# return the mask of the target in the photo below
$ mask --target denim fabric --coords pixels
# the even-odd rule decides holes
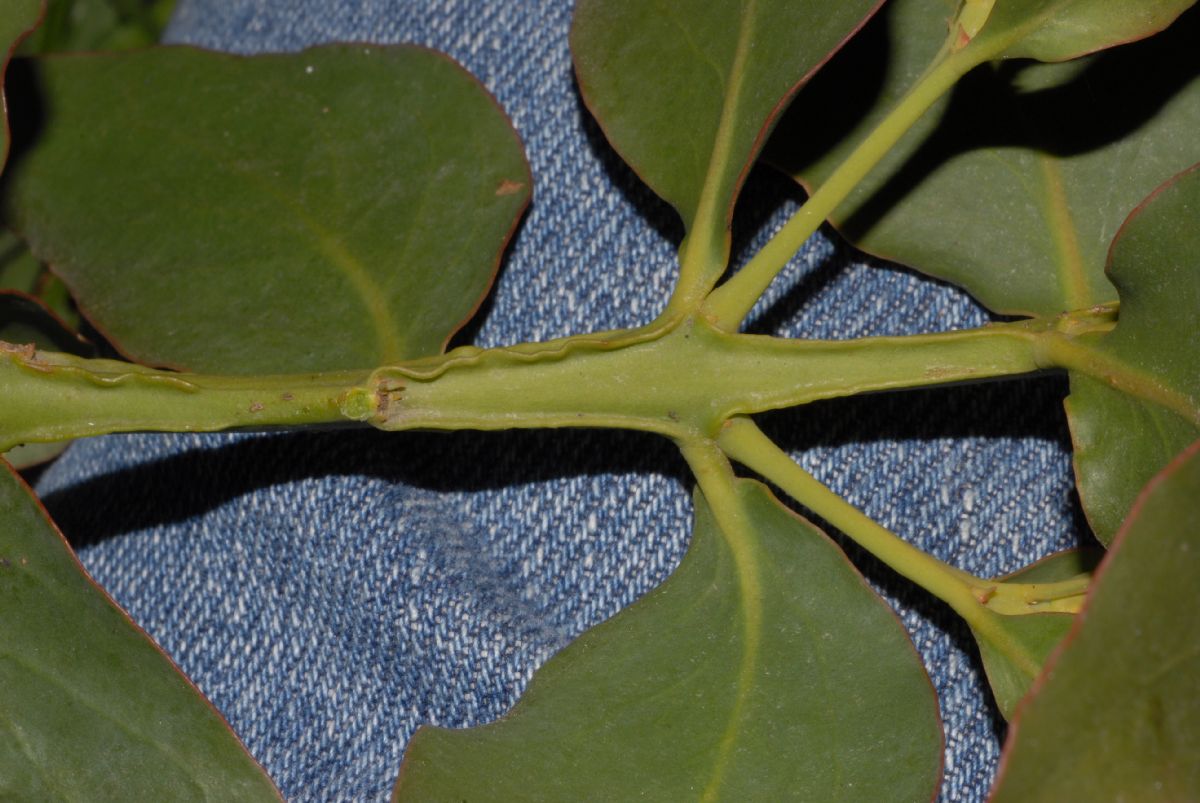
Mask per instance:
[[[256,436],[115,436],[78,443],[44,475],[39,487],[89,569],[213,701],[292,801],[385,799],[399,768],[405,742],[419,724],[470,725],[494,719],[512,704],[537,666],[584,629],[610,616],[664,579],[685,550],[691,517],[688,475],[668,444],[644,435],[604,432],[406,434],[353,432]],[[508,112],[525,144],[536,180],[535,198],[473,340],[484,347],[646,322],[661,309],[673,282],[678,220],[617,158],[579,103],[566,46],[571,9],[565,2],[494,0],[182,0],[169,33],[171,40],[246,53],[294,49],[323,41],[418,42],[447,52],[480,78]],[[983,576],[1007,572],[1077,541],[1060,380],[1048,379],[850,399],[766,417],[765,426],[810,470],[882,523],[946,560]],[[988,319],[962,292],[868,260],[821,234],[796,258],[761,306],[749,328],[791,336],[843,338],[970,327]],[[967,631],[946,608],[849,547],[868,578],[896,608],[927,666],[940,698],[947,733],[943,801],[981,801],[995,772],[1001,729]],[[765,240],[795,206],[799,193],[777,176],[753,174],[734,239],[741,256]]]

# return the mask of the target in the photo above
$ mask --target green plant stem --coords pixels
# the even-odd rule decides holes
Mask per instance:
[[[1016,615],[1032,613],[1078,613],[1092,582],[1092,574],[1082,574],[1065,580],[1048,583],[1022,583],[1002,581],[987,581],[976,578],[978,592],[986,607],[997,613]]]
[[[722,332],[695,318],[648,337],[578,338],[534,349],[455,352],[419,371],[404,365],[380,369],[354,399],[363,418],[384,429],[499,429],[534,426],[547,427],[592,426],[642,429],[675,438],[688,434],[714,438],[721,423],[732,416],[789,407],[838,396],[1026,374],[1039,370],[1036,343],[1048,330],[1044,322],[1024,322],[935,335],[841,341],[790,340]]]
[[[1025,321],[941,334],[839,341],[791,340],[721,332],[699,319],[682,319],[669,327],[597,334],[491,350],[466,347],[444,355],[365,372],[256,377],[217,377],[157,371],[119,362],[83,359],[11,346],[0,353],[0,393],[7,401],[0,423],[0,448],[121,431],[209,431],[232,428],[292,427],[366,422],[382,429],[498,429],[544,427],[606,427],[639,429],[673,437],[714,437],[725,419],[846,395],[1021,375],[1038,371],[1042,340],[1056,334],[1057,322]],[[1110,323],[1085,317],[1071,323],[1078,332],[1101,330]]]
[[[990,57],[990,52],[973,48],[955,51],[948,42],[925,73],[878,125],[829,176],[783,227],[743,268],[710,295],[704,306],[704,313],[718,328],[734,332],[776,276],[808,239],[931,106],[967,72]]]
[[[896,571],[944,601],[966,618],[973,617],[981,605],[975,595],[971,576],[916,548],[872,520],[806,472],[775,444],[749,419],[739,418],[728,421],[717,442],[730,458],[757,472],[844,533]]]
[[[4,344],[0,349],[0,392],[4,400],[0,426],[0,451],[22,443],[51,442],[113,432],[148,430],[182,432],[251,428],[256,429],[353,423],[341,412],[340,401],[347,389],[366,380],[366,371],[287,376],[247,377],[216,377],[157,371],[128,363],[84,358]]]
[[[725,423],[717,442],[730,458],[757,472],[844,533],[891,568],[945,602],[975,629],[1001,645],[1010,640],[994,619],[996,615],[1078,611],[1087,587],[1086,578],[1073,578],[1062,583],[1032,584],[1007,583],[979,578],[945,563],[913,546],[871,519],[821,483],[797,464],[748,419],[736,418]]]

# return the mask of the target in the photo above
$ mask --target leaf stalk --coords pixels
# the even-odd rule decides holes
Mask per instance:
[[[962,76],[993,55],[990,49],[976,48],[954,49],[956,33],[953,33],[926,71],[876,127],[850,154],[755,256],[726,282],[711,293],[703,308],[704,313],[715,326],[727,331],[735,331],[774,279],[809,238],[938,99],[953,87]]]
[[[993,616],[1052,612],[1077,612],[1088,584],[1087,578],[1073,578],[1062,583],[1044,584],[1007,583],[979,578],[946,563],[915,547],[873,520],[827,487],[797,464],[749,419],[737,418],[726,422],[718,439],[719,446],[732,459],[755,471],[842,532],[891,568],[943,601],[980,633],[993,635],[993,641],[1003,644],[1008,638],[993,620]]]

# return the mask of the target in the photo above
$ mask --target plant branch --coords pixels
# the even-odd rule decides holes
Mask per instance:
[[[725,419],[839,396],[1028,374],[1042,369],[1042,340],[1057,333],[1063,322],[1033,320],[940,334],[841,341],[791,340],[718,331],[702,320],[684,319],[671,326],[594,334],[488,350],[471,347],[365,372],[256,377],[217,377],[153,370],[126,363],[34,351],[31,346],[6,346],[0,353],[0,392],[6,400],[0,423],[0,446],[137,430],[190,431],[367,423],[386,430],[569,427],[631,428],[671,436],[715,437]],[[1068,320],[1073,331],[1103,331],[1111,322],[1085,314]]]
[[[1078,611],[1089,581],[1077,577],[1061,583],[1033,584],[1007,583],[979,578],[947,564],[915,547],[871,519],[820,482],[797,464],[747,418],[736,418],[726,423],[717,442],[730,458],[754,470],[841,531],[891,568],[945,602],[975,629],[1001,644],[1008,640],[993,618],[997,615]]]
[[[340,396],[366,378],[367,371],[288,376],[248,377],[214,377],[155,370],[119,361],[80,358],[52,352],[35,352],[32,346],[0,345],[0,395],[3,399],[3,414],[0,418],[0,452],[23,443],[50,442],[120,431],[214,431],[238,428],[258,429],[354,423],[340,410]]]
[[[965,74],[991,56],[990,51],[972,48],[954,50],[954,33],[922,76],[875,128],[828,177],[783,227],[743,268],[710,295],[704,307],[705,314],[717,327],[727,331],[735,331],[775,277],[809,238],[933,104]]]
[[[969,620],[979,609],[979,600],[975,597],[972,577],[911,545],[872,520],[806,472],[772,441],[749,419],[739,418],[728,421],[717,442],[730,457],[758,473],[847,535],[890,567],[944,601]]]
[[[515,427],[593,426],[635,428],[675,437],[684,432],[715,438],[721,423],[732,416],[784,408],[839,396],[1029,374],[1040,370],[1038,342],[1058,325],[1053,321],[1026,321],[940,334],[838,341],[794,340],[721,332],[702,320],[686,320],[660,330],[576,337],[550,344],[484,351],[473,349],[454,352],[420,370],[404,365],[379,369],[361,391],[363,418],[384,429],[503,429]]]

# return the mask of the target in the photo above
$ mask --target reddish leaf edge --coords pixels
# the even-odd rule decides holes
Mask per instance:
[[[868,248],[846,235],[840,223],[832,218],[826,218],[823,225],[829,227],[841,241],[847,244],[857,251],[877,261],[885,262],[916,274],[921,280],[948,287],[952,287],[964,293],[983,308],[1002,315],[1024,318],[1034,318],[1039,316],[1033,311],[1016,307],[994,308],[982,302],[968,289],[952,281],[935,276],[923,270],[919,267],[884,250]],[[811,197],[814,191],[813,183],[794,175],[768,158],[764,162],[788,179],[799,185],[806,195]]]
[[[84,337],[80,332],[76,331],[56,312],[41,299],[27,292],[11,288],[0,288],[0,297],[20,299],[25,302],[33,305],[55,325],[61,330],[59,334],[63,340],[71,340],[78,344],[79,348],[84,350],[92,348],[93,344]]]
[[[937,720],[939,737],[938,766],[937,779],[931,792],[930,803],[934,803],[938,800],[944,779],[946,742],[945,726],[937,691],[930,677],[924,660],[914,644],[912,637],[895,608],[871,585],[843,548],[819,526],[781,500],[770,487],[757,480],[750,480],[763,487],[775,504],[780,507],[801,524],[806,526],[835,549],[839,557],[857,578],[860,584],[874,596],[889,613],[899,629],[904,633],[906,645],[921,667],[922,675],[935,702],[935,713]]]
[[[1086,623],[1094,594],[1102,585],[1109,566],[1120,552],[1134,524],[1140,517],[1142,510],[1155,490],[1200,453],[1200,440],[1197,440],[1175,457],[1143,488],[1101,562],[1097,567],[1083,604],[1069,631],[1051,653],[1041,671],[1019,703],[1009,724],[996,775],[988,799],[993,799],[995,792],[999,789],[1008,769],[1010,757],[1020,733],[1024,713],[1045,686],[1061,658],[1068,651]]]
[[[1114,257],[1114,252],[1120,240],[1125,236],[1127,228],[1163,193],[1188,175],[1200,171],[1200,162],[1197,162],[1166,179],[1146,196],[1143,200],[1136,205],[1117,229],[1109,246],[1106,257],[1105,270],[1106,277],[1113,280],[1111,271]]]
[[[1069,555],[1074,554],[1088,560],[1097,559],[1103,555],[1096,555],[1097,552],[1103,553],[1103,549],[1099,547],[1093,549],[1090,545],[1086,547],[1074,547],[1057,551],[1047,555],[1031,563],[994,578],[1000,582],[1016,580],[1026,572],[1046,564],[1056,559]],[[1095,565],[1092,565],[1091,571],[1095,572]],[[1026,614],[1030,616],[1039,614]]]
[[[1044,61],[1043,63],[1061,63],[1097,53],[1106,50],[1144,40],[1160,33],[1175,23],[1183,14],[1188,12],[1195,4],[1196,0],[1192,0],[1190,4],[1184,7],[1173,17],[1160,26],[1156,27],[1152,26],[1144,31],[1133,34],[1127,38],[1114,41],[1093,48],[1082,50],[1062,58]],[[1012,57],[1001,57],[1005,59]]]
[[[134,631],[151,646],[185,683],[197,698],[203,702],[217,718],[270,785],[280,803],[286,803],[274,781],[259,761],[247,748],[245,744],[223,715],[165,651],[111,596],[101,585],[96,582],[80,561],[77,554],[49,514],[41,500],[17,470],[5,459],[0,457],[1,470],[10,475],[35,504],[43,520],[59,539],[62,546],[73,562],[78,572],[111,608],[115,609]]]
[[[492,292],[506,257],[513,245],[527,213],[533,202],[535,183],[525,144],[510,115],[490,89],[463,65],[448,54],[427,46],[415,44],[383,46],[386,47],[401,47],[426,51],[445,61],[471,80],[483,94],[504,121],[520,152],[524,175],[525,199],[514,215],[507,232],[496,250],[488,278],[474,305],[451,330],[443,341],[439,353],[445,353],[447,346],[478,314]],[[498,194],[503,188],[497,188]]]
[[[1158,186],[1132,210],[1118,228],[1108,248],[1105,265],[1105,275],[1117,290],[1120,296],[1121,284],[1111,275],[1115,249],[1131,224],[1163,193],[1184,178],[1194,173],[1200,173],[1200,161],[1172,176]],[[1075,479],[1075,483],[1085,518],[1094,531],[1098,529],[1091,520],[1090,507],[1084,494],[1090,499],[1090,493],[1084,491],[1078,460],[1074,456],[1080,453],[1081,447],[1072,416],[1068,414],[1067,418],[1072,444],[1072,468]],[[1146,492],[1144,487],[1126,519],[1126,523],[1138,508],[1142,495]],[[1069,403],[1071,396],[1067,396],[1063,403]],[[1109,549],[1116,545],[1116,535]],[[1119,531],[1125,530],[1124,522]],[[1151,482],[1157,481],[1159,474]]]
[[[824,530],[780,500],[771,488],[758,480],[739,477],[739,481],[751,482],[761,487],[775,504],[802,525],[806,526],[835,549],[838,555],[862,585],[883,605],[905,637],[906,646],[921,668],[921,673],[935,702],[935,715],[937,720],[939,741],[937,778],[931,791],[930,803],[937,802],[944,778],[946,741],[945,728],[937,692],[922,658],[898,613],[868,582],[862,573],[845,552]],[[593,625],[574,637],[566,646],[542,662],[543,666],[572,644],[589,630],[603,624],[644,599],[670,580],[678,570],[677,566],[659,585],[648,591],[640,598],[608,618]],[[520,714],[524,709],[525,692],[529,688],[527,683],[510,709],[492,722],[502,722]],[[399,772],[393,786],[392,801],[397,800],[396,794],[406,773],[410,771],[410,754],[406,746]],[[409,740],[409,744],[421,731],[432,727],[427,724],[420,724]],[[542,667],[538,666],[529,682],[533,682]]]
[[[724,231],[728,240],[736,204],[749,173],[758,162],[763,148],[780,119],[802,87],[850,41],[854,38],[885,4],[887,0],[878,0],[875,6],[829,51],[782,96],[763,123],[753,144],[751,151],[736,180],[724,217]],[[600,128],[609,146],[647,187],[653,188],[637,164],[627,158],[616,146],[602,115],[597,114],[587,83],[580,79],[576,61],[576,27],[573,21],[568,37],[573,69],[580,95],[588,112]]]
[[[334,47],[360,47],[375,50],[413,50],[426,52],[445,62],[472,81],[503,119],[521,154],[524,182],[515,191],[525,191],[524,202],[514,215],[507,232],[495,252],[487,281],[471,309],[453,326],[441,344],[438,354],[443,354],[449,344],[478,314],[493,291],[504,261],[533,201],[534,178],[523,141],[510,116],[489,88],[454,58],[443,52],[427,46],[410,43],[384,44],[350,41],[330,41],[298,51],[282,51],[244,55],[188,45],[156,45],[119,52],[101,51],[86,51],[46,54],[38,59],[48,60],[81,56],[119,56],[161,50],[187,50],[216,56],[232,61],[279,57],[299,57],[306,53]],[[126,361],[159,369],[183,372],[189,371],[188,367],[179,363],[146,360],[120,342],[93,315],[87,302],[79,297],[71,283],[62,275],[53,262],[46,261],[45,268],[64,283],[82,318]],[[23,241],[27,241],[23,233],[12,223],[9,228]],[[0,158],[0,169],[5,162]],[[6,113],[3,121],[7,125]]]
[[[982,302],[966,288],[954,282],[933,276],[915,265],[883,250],[866,248],[846,235],[838,221],[831,217],[824,222],[844,241],[860,252],[876,259],[888,262],[915,272],[926,280],[954,287],[966,293],[984,308],[1003,315],[1031,318],[1039,317],[1039,313],[1017,307],[994,308]],[[1051,63],[1062,63],[1123,45],[1130,44],[1150,38],[1169,28],[1184,14],[1192,10],[1190,5],[1164,25],[1131,38],[1092,49]],[[1168,179],[1133,209],[1118,229],[1110,245],[1106,259],[1105,275],[1109,276],[1108,267],[1111,263],[1112,247],[1130,220],[1163,189],[1183,175],[1200,167],[1199,162]],[[784,166],[767,157],[761,161],[800,186],[807,196],[811,196],[815,189],[812,182],[791,173]]]
[[[0,149],[0,174],[6,164],[11,144],[11,129],[8,123],[8,105],[4,90],[4,81],[7,73],[7,69],[19,45],[35,30],[41,25],[44,20],[46,12],[46,0],[41,0],[37,17],[29,27],[16,37],[0,60],[0,126],[3,126],[5,134],[3,145]]]

